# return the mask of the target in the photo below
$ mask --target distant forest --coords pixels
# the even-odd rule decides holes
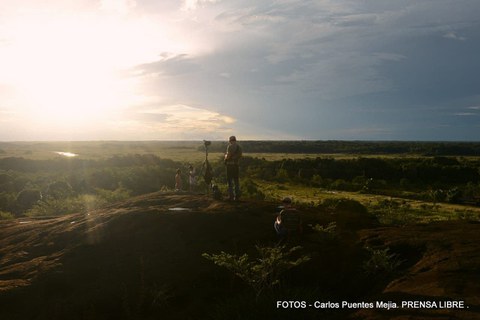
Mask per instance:
[[[239,141],[245,152],[256,153],[304,153],[333,154],[337,153],[348,154],[372,154],[376,155],[387,154],[406,154],[428,156],[480,156],[480,142],[422,142],[400,141],[337,141],[334,140],[330,141]],[[217,141],[213,141],[209,149],[213,152],[225,152],[225,142]],[[203,146],[198,148],[203,149]]]
[[[239,141],[245,154],[240,163],[242,190],[245,198],[263,199],[265,195],[261,189],[259,181],[279,188],[284,183],[327,190],[339,190],[439,202],[480,205],[480,157],[480,143],[426,142],[370,142],[348,141]],[[202,142],[131,142],[123,144],[118,142],[119,147],[124,146],[128,153],[90,159],[86,158],[73,158],[31,159],[20,157],[0,157],[0,219],[11,218],[24,215],[35,216],[46,216],[85,211],[134,196],[162,190],[173,190],[176,169],[181,169],[184,186],[188,187],[188,166],[192,164],[201,178],[204,172],[203,159],[185,162],[160,157],[149,152],[166,145],[196,154],[206,149]],[[214,181],[223,190],[227,189],[224,164],[221,158],[212,157],[210,161],[213,171]],[[275,160],[266,160],[261,157],[261,153],[300,153],[318,155],[314,158],[288,159],[288,155]],[[224,153],[227,143],[223,141],[213,141],[209,151]],[[205,179],[199,178],[198,191],[206,191]],[[352,157],[333,157],[328,154],[351,154]],[[92,148],[99,148],[98,143],[93,143]],[[82,150],[88,151],[86,142]],[[392,157],[384,157],[390,153]]]

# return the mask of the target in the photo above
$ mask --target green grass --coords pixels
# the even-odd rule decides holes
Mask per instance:
[[[319,205],[326,199],[340,199],[345,198],[357,201],[364,205],[370,212],[376,215],[380,222],[388,225],[412,223],[426,223],[434,221],[453,220],[463,219],[468,220],[480,220],[480,208],[471,206],[453,204],[428,202],[394,197],[353,192],[329,190],[307,187],[293,184],[271,183],[263,181],[255,181],[264,193],[267,199],[278,200],[287,196],[292,197],[295,202],[304,205]]]
[[[265,195],[266,199],[279,199],[286,196],[292,196],[296,202],[311,205],[317,205],[327,198],[348,198],[360,202],[371,212],[377,215],[382,222],[389,224],[397,223],[424,222],[440,220],[461,219],[478,220],[480,215],[480,208],[476,207],[443,203],[434,205],[433,203],[408,199],[354,192],[338,191],[307,187],[293,184],[273,183],[262,181],[255,181]],[[55,152],[68,152],[76,154],[79,159],[105,159],[116,155],[139,154],[152,154],[164,159],[171,159],[175,161],[186,163],[198,163],[204,161],[205,155],[202,141],[82,141],[73,142],[0,142],[0,158],[11,157],[21,157],[29,159],[42,160],[63,157]],[[328,154],[282,153],[251,153],[245,152],[245,156],[253,157],[273,161],[287,158],[294,159],[304,159],[322,157],[328,157],[336,159],[349,159],[357,157],[394,158],[404,157],[415,158],[423,157],[409,154],[395,155],[396,154],[380,155]],[[208,157],[212,162],[224,157],[222,152],[210,152]],[[478,160],[478,157],[470,157],[469,160]]]
[[[8,212],[0,211],[0,220],[11,220],[15,218],[15,217],[12,213]]]

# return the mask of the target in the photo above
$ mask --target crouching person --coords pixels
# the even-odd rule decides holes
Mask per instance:
[[[278,245],[284,244],[287,240],[293,236],[302,234],[303,230],[302,225],[302,221],[299,213],[297,209],[293,207],[291,198],[287,197],[282,200],[283,206],[283,210],[278,214],[274,223],[274,228],[278,238]]]

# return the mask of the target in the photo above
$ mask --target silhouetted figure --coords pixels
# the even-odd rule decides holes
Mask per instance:
[[[192,192],[195,190],[196,186],[196,174],[195,169],[192,164],[191,166],[190,164],[189,169],[189,191]]]
[[[237,143],[235,135],[229,138],[229,144],[224,158],[226,167],[229,200],[239,200],[241,194],[239,182],[239,160],[242,156],[242,149]]]
[[[283,210],[278,214],[274,223],[274,228],[279,240],[279,244],[282,244],[289,239],[292,235],[297,234],[297,235],[302,233],[302,221],[299,212],[293,207],[291,198],[287,197],[282,200],[283,206]]]
[[[209,193],[213,176],[212,168],[208,160],[208,146],[212,143],[209,141],[204,140],[205,150],[205,161],[203,164],[202,170],[204,170],[204,180],[206,184],[207,193]]]
[[[182,190],[182,186],[181,171],[180,169],[177,169],[175,177],[175,191],[179,191]]]

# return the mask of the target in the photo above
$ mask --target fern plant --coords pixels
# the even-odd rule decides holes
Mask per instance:
[[[203,253],[202,256],[219,266],[224,267],[235,274],[254,290],[257,299],[264,290],[271,288],[280,283],[281,275],[288,270],[298,266],[303,263],[309,261],[310,257],[306,255],[302,256],[297,259],[290,259],[291,255],[301,249],[300,245],[288,249],[284,246],[272,247],[268,247],[256,246],[259,257],[255,259],[251,259],[248,254],[239,255],[235,255],[223,252],[219,254],[211,254]]]
[[[394,273],[398,268],[404,261],[400,259],[398,254],[388,252],[391,250],[389,248],[381,249],[372,249],[367,247],[367,250],[370,251],[370,259],[366,261],[363,265],[365,272],[369,274],[376,274],[381,272],[389,274]]]

